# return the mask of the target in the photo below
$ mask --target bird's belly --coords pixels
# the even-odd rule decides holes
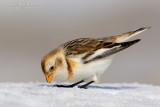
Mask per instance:
[[[112,57],[108,58],[107,58],[91,62],[87,64],[79,64],[75,69],[74,67],[74,71],[73,78],[69,81],[80,81],[80,80],[89,78],[95,75],[101,75],[110,65],[112,61]]]

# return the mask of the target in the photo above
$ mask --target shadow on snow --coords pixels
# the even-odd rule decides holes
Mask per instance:
[[[123,86],[125,85],[119,86],[109,86],[105,85],[107,86],[103,85],[90,85],[86,88],[91,89],[106,89],[117,90],[130,89],[134,89],[139,87],[131,86]],[[39,86],[44,87],[44,86],[51,87],[57,87],[52,84],[50,84],[46,83],[48,84],[42,83],[44,84],[39,84]],[[70,84],[60,84],[62,85],[66,85],[66,86]],[[80,86],[82,85],[78,85],[76,86]]]

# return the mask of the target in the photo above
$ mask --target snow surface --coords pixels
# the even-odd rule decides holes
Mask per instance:
[[[0,107],[65,107],[117,107],[160,107],[160,88],[159,86],[155,86],[142,84],[135,83],[129,84],[93,84],[86,89],[79,89],[78,87],[72,88],[61,88],[53,87],[54,83],[50,84],[46,83],[0,83]]]

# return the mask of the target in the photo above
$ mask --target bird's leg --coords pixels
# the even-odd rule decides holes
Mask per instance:
[[[60,87],[71,88],[85,81],[83,80],[80,81],[70,85],[65,86],[67,85],[55,85],[53,86]]]
[[[89,82],[79,87],[79,88],[83,88],[86,89],[88,85],[89,85],[95,82],[95,80],[94,82],[93,80]]]

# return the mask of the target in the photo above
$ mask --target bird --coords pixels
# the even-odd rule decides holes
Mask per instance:
[[[100,77],[107,69],[110,66],[114,56],[119,52],[135,44],[141,40],[142,39],[136,39],[131,41],[127,41],[127,40],[144,31],[151,28],[152,27],[141,27],[141,28],[120,34],[120,35],[111,36],[98,38],[81,38],[73,40],[70,41],[62,44],[44,56],[41,61],[41,67],[44,74],[46,78],[46,80],[49,84],[52,80],[60,80],[62,81],[75,82],[69,85],[55,85],[53,86],[60,87],[64,87],[69,88],[74,87],[79,84],[84,82],[86,83],[78,87],[86,89],[88,85],[92,84],[93,83],[99,83],[100,79]]]

